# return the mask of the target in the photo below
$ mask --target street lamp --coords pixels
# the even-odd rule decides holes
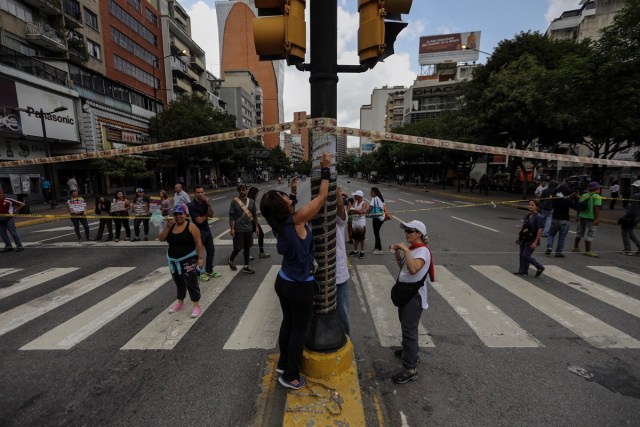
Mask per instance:
[[[468,46],[463,44],[462,46],[461,44],[461,49],[464,50],[473,50],[486,55],[489,56],[491,56],[491,53],[488,53],[484,51],[474,48]]]
[[[41,122],[43,138],[46,150],[46,156],[51,158],[51,151],[50,146],[48,142],[46,130],[45,120],[45,116],[48,115],[68,110],[68,108],[64,106],[54,108],[51,112],[44,112],[42,108],[35,114],[39,114]],[[50,161],[48,165],[50,180],[50,187],[51,195],[50,206],[53,210],[56,204],[55,199],[56,195],[55,188],[55,182],[53,165]],[[31,114],[35,111],[22,108],[16,108],[15,111],[25,112],[26,113]]]
[[[165,59],[169,57],[180,56],[186,56],[188,52],[185,48],[183,50],[175,54],[172,53],[161,58],[157,58],[153,60],[152,68],[153,80],[153,96],[155,104],[154,106],[155,110],[156,128],[157,128],[155,138],[156,136],[156,142],[159,142],[159,136],[158,113],[158,106],[157,91],[161,89],[157,87],[156,78],[156,74],[155,70],[159,65],[160,61]],[[160,188],[163,189],[163,179],[162,172],[160,169]],[[162,152],[160,152],[160,156],[162,156]],[[165,90],[169,90],[166,87]]]

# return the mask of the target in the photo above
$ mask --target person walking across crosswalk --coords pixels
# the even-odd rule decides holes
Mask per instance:
[[[177,288],[177,301],[168,311],[173,314],[183,309],[187,290],[193,305],[191,317],[199,317],[201,313],[201,308],[199,303],[201,296],[198,280],[199,270],[204,271],[204,251],[199,230],[197,226],[186,219],[185,208],[182,204],[174,207],[173,219],[169,220],[159,236],[159,241],[166,241],[169,245],[167,256],[170,271]]]

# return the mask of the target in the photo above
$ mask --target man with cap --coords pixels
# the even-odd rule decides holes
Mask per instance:
[[[623,255],[633,255],[631,248],[631,241],[633,241],[637,248],[635,255],[640,257],[640,241],[634,233],[634,229],[640,222],[640,179],[635,181],[631,184],[633,192],[629,199],[629,200],[624,217],[632,218],[633,222],[629,221],[631,226],[621,224],[621,231],[624,248]]]
[[[194,188],[194,200],[188,203],[188,208],[190,216],[200,231],[202,244],[206,252],[206,260],[205,271],[200,274],[199,279],[202,281],[209,281],[210,278],[216,278],[221,276],[221,274],[213,271],[213,264],[215,251],[213,239],[209,224],[209,218],[213,218],[214,213],[209,200],[202,185],[199,185]]]
[[[366,219],[366,215],[368,208],[368,203],[363,198],[363,193],[361,190],[357,190],[352,194],[355,200],[353,207],[350,211],[352,217],[353,241],[353,250],[348,254],[351,256],[358,256],[358,246],[360,246],[359,258],[364,258],[365,254]]]
[[[600,217],[600,211],[602,204],[602,199],[600,195],[601,187],[598,182],[592,181],[587,186],[587,191],[580,198],[578,202],[579,206],[585,206],[579,211],[578,218],[579,222],[574,243],[573,252],[580,252],[579,245],[581,238],[585,238],[585,250],[584,255],[597,258],[600,256],[592,250],[592,242],[595,236]]]
[[[390,251],[394,253],[395,259],[400,270],[397,281],[392,290],[391,297],[398,310],[402,334],[402,348],[395,351],[394,355],[402,360],[403,369],[393,375],[391,379],[396,383],[401,384],[418,379],[417,366],[419,358],[418,328],[422,311],[428,308],[426,280],[428,276],[430,282],[434,282],[434,270],[431,252],[427,246],[428,240],[426,227],[422,221],[413,220],[405,223],[401,223],[400,228],[404,230],[405,241],[388,246]]]
[[[145,236],[143,240],[148,241],[149,227],[149,211],[150,201],[149,197],[145,196],[143,188],[137,188],[133,202],[134,228],[135,237],[134,237],[133,241],[140,241],[140,224],[143,223],[144,232]]]

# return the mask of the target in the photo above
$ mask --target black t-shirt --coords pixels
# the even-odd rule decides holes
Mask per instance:
[[[192,219],[194,224],[202,231],[206,232],[210,232],[209,224],[207,219],[200,224],[196,222],[195,218],[201,216],[207,216],[208,210],[208,203],[200,203],[195,199],[188,203],[189,214]]]

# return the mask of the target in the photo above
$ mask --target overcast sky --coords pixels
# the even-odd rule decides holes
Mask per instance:
[[[473,31],[481,31],[480,50],[491,53],[502,39],[510,39],[520,32],[533,31],[545,32],[550,22],[564,11],[579,8],[579,0],[413,0],[411,13],[404,18],[409,24],[401,33],[395,45],[395,54],[366,73],[358,74],[341,74],[338,86],[338,125],[359,128],[359,111],[361,105],[370,103],[371,92],[376,87],[401,85],[410,86],[421,71],[418,61],[418,49],[420,36]],[[180,0],[180,4],[189,12],[192,23],[192,37],[206,52],[207,69],[220,77],[220,63],[215,0]],[[359,22],[357,10],[358,0],[338,0],[338,64],[358,64],[357,33]],[[310,111],[308,73],[299,72],[293,67],[287,67],[285,77],[284,99],[285,121],[293,120],[293,111]],[[487,56],[481,55],[480,62],[485,63]]]

